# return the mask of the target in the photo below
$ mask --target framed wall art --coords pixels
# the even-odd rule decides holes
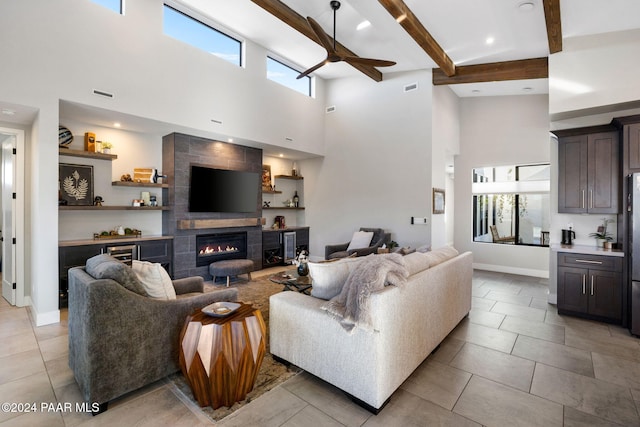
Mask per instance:
[[[71,206],[89,206],[93,205],[94,194],[93,166],[87,165],[78,165],[61,163],[59,166],[59,195],[60,199],[59,203]]]
[[[444,214],[445,204],[445,190],[436,188],[433,188],[433,198],[432,202],[433,210],[433,214]]]

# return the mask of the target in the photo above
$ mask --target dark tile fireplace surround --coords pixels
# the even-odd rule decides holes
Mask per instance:
[[[189,176],[191,164],[206,165],[215,168],[262,173],[262,150],[176,133],[163,137],[163,173],[167,176],[168,188],[163,190],[163,201],[173,208],[163,212],[163,234],[174,236],[173,272],[175,278],[179,278],[198,275],[211,279],[208,269],[209,262],[222,259],[243,258],[252,260],[258,270],[262,264],[262,228],[258,219],[261,215],[261,200],[256,199],[256,212],[247,214],[213,213],[188,213]],[[231,250],[225,253],[203,260],[199,255],[198,240],[205,236],[216,236],[223,239],[235,235],[246,236],[246,249],[238,251]],[[250,222],[253,218],[256,225],[246,226],[226,226],[235,220]],[[226,249],[227,243],[231,247],[235,246],[234,242],[220,242],[221,249]],[[207,228],[203,228],[202,223],[206,223]],[[215,224],[210,226],[208,220]]]

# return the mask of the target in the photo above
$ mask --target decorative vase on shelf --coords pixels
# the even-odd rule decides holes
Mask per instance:
[[[307,276],[309,273],[309,269],[308,264],[306,261],[302,261],[298,263],[297,272],[299,276]]]
[[[606,242],[606,239],[596,239],[596,247],[600,248],[604,247],[604,243]]]

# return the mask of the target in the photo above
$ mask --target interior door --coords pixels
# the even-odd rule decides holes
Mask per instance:
[[[15,172],[13,151],[16,147],[16,135],[0,134],[1,153],[2,157],[0,165],[2,217],[2,296],[12,305],[16,305],[16,291],[14,287],[16,270],[15,263],[16,258],[15,253],[16,247],[13,241],[15,234],[15,217],[12,212],[15,212],[15,200],[13,197],[15,182]]]

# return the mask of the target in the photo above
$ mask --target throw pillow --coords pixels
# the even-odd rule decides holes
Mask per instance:
[[[414,252],[404,256],[405,264],[409,273],[409,275],[413,275],[430,267],[430,259],[427,254],[419,252]]]
[[[431,251],[431,246],[430,244],[426,244],[421,246],[415,249],[417,250],[415,251],[425,253]]]
[[[88,274],[97,279],[111,279],[118,283],[127,289],[142,296],[147,296],[145,289],[138,279],[136,275],[130,267],[107,254],[101,254],[88,259],[86,263],[85,269]]]
[[[370,244],[373,237],[374,232],[356,231],[353,235],[347,250],[348,251],[355,249],[367,248]]]
[[[424,254],[428,256],[430,261],[430,266],[433,267],[446,261],[458,255],[460,253],[456,249],[450,246],[446,246],[431,251]]]
[[[134,260],[132,266],[133,270],[145,289],[149,297],[157,299],[170,300],[176,299],[176,293],[171,278],[163,267],[158,263],[153,263],[145,261],[140,261]]]
[[[321,299],[328,300],[339,294],[351,271],[355,270],[355,266],[359,264],[363,258],[345,258],[331,262],[321,262],[317,263],[313,262],[308,262],[310,274],[312,278],[312,284],[311,296]]]

